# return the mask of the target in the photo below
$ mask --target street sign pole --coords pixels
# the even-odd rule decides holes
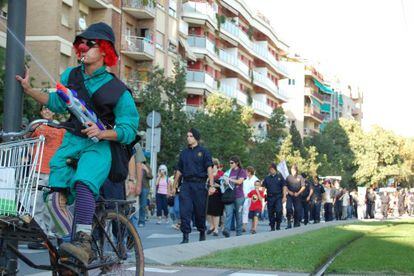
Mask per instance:
[[[151,167],[153,176],[151,188],[152,188],[154,197],[155,197],[156,192],[155,189],[155,182],[157,178],[156,176],[157,170],[157,161],[156,159],[157,155],[154,151],[154,138],[155,130],[154,132],[155,124],[155,112],[153,109],[152,113],[151,132],[151,150],[150,155],[151,153]]]
[[[160,150],[160,145],[161,129],[157,128],[161,121],[161,114],[153,110],[147,117],[147,126],[149,127],[147,130],[147,137],[147,145],[146,150],[150,152],[151,159],[150,164],[151,170],[154,176],[150,183],[151,183],[151,190],[155,196],[155,185],[157,169],[157,154]]]

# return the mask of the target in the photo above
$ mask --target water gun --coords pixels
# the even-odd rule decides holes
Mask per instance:
[[[84,101],[78,98],[76,91],[69,89],[60,83],[57,83],[56,87],[58,96],[64,101],[67,107],[72,114],[81,122],[83,126],[88,127],[87,122],[92,122],[96,124],[100,130],[105,130],[103,123],[99,120],[96,114],[90,109],[86,105]],[[96,142],[100,141],[95,137],[91,137],[92,141]]]

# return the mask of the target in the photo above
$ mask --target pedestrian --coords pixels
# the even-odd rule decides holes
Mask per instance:
[[[62,202],[67,201],[70,205],[76,198],[75,207],[75,230],[74,238],[70,243],[66,242],[62,244],[59,249],[61,257],[74,257],[87,265],[93,257],[91,232],[92,228],[92,222],[95,211],[95,199],[99,194],[102,185],[108,177],[111,166],[111,145],[119,149],[119,144],[130,144],[135,138],[139,120],[139,116],[133,99],[126,86],[117,78],[107,71],[107,67],[117,65],[118,55],[115,49],[115,36],[111,27],[101,22],[90,25],[82,34],[77,35],[73,44],[77,57],[82,62],[80,66],[68,68],[62,73],[61,80],[62,84],[75,90],[85,103],[89,103],[88,107],[96,109],[98,118],[105,123],[106,129],[102,130],[93,122],[88,122],[87,128],[72,115],[66,125],[71,127],[65,135],[62,144],[56,152],[50,162],[51,171],[49,181],[49,186],[62,189],[59,193],[65,198]],[[65,102],[55,93],[44,93],[30,87],[30,73],[26,71],[26,77],[16,76],[17,80],[21,82],[25,93],[43,105],[47,105],[50,110],[56,113],[64,113],[68,110]],[[67,216],[62,203],[53,210],[63,217]],[[67,159],[79,159],[76,172],[72,166],[67,164]],[[71,225],[65,224],[67,231],[72,232]],[[96,144],[91,137],[96,137],[100,141]]]
[[[350,194],[351,198],[351,202],[352,206],[353,216],[356,218],[358,218],[358,210],[359,200],[358,193],[356,189],[353,189]]]
[[[375,203],[376,197],[375,193],[371,187],[369,188],[367,188],[366,197],[365,196],[366,208],[366,218],[369,219],[367,218],[373,219],[375,215]]]
[[[414,192],[411,192],[409,196],[409,215],[412,216],[414,215]]]
[[[214,236],[218,236],[219,228],[219,221],[221,216],[223,215],[224,205],[221,199],[221,195],[222,195],[220,187],[220,180],[224,173],[221,168],[221,165],[218,159],[213,158],[213,165],[214,185],[209,188],[209,193],[208,204],[207,217],[210,227],[206,234],[213,234]]]
[[[180,153],[176,175],[174,179],[174,186],[178,186],[178,180],[183,177],[180,189],[179,201],[180,207],[181,229],[183,235],[183,239],[181,243],[188,243],[191,230],[191,222],[193,215],[195,218],[195,224],[200,234],[199,238],[200,242],[206,239],[205,233],[206,229],[206,207],[208,191],[206,187],[207,178],[209,187],[214,186],[213,165],[212,159],[208,150],[198,144],[201,136],[197,129],[191,128],[187,134],[187,148]]]
[[[294,221],[293,227],[300,227],[302,205],[301,207],[301,196],[305,189],[305,181],[303,177],[299,175],[297,164],[293,164],[291,168],[291,174],[286,178],[287,186],[286,184],[287,190],[287,200],[286,204],[287,216],[287,229],[291,228],[292,216]]]
[[[58,129],[45,125],[39,125],[29,137],[34,138],[43,135],[45,139],[41,168],[39,172],[39,185],[48,186],[48,183],[50,171],[49,163],[52,157],[61,144],[65,133],[65,129]],[[44,232],[49,236],[53,236],[59,228],[54,227],[54,220],[47,208],[48,205],[44,204],[43,192],[39,192],[36,199],[36,207],[34,215],[35,220]],[[45,106],[40,107],[40,114],[43,119],[50,120],[54,120],[54,113]],[[41,242],[28,243],[28,249],[46,249],[46,246]],[[69,233],[60,233],[61,237],[66,235]]]
[[[342,190],[342,194],[340,198],[340,202],[342,203],[342,215],[341,219],[344,220],[346,220],[348,217],[349,219],[348,210],[349,206],[350,208],[350,197],[349,193],[346,188],[343,188]]]
[[[324,186],[325,194],[324,212],[325,220],[326,222],[331,221],[333,220],[333,216],[332,212],[333,206],[333,198],[334,194],[333,193],[331,184],[330,180],[325,180],[324,182],[325,188]]]
[[[312,200],[312,209],[313,217],[312,217],[314,224],[319,223],[320,223],[321,207],[323,196],[325,194],[325,190],[323,186],[319,183],[319,180],[317,176],[314,177],[313,186],[313,192],[311,202]]]
[[[269,173],[263,181],[263,186],[266,190],[267,210],[268,210],[269,224],[271,231],[280,230],[283,214],[283,205],[286,201],[286,182],[282,175],[277,172],[277,166],[275,163],[271,163],[268,168]]]
[[[230,237],[230,233],[233,216],[235,216],[235,224],[236,236],[242,235],[242,214],[244,201],[243,184],[244,181],[247,177],[247,173],[242,167],[240,159],[238,156],[232,156],[229,161],[230,167],[228,174],[228,181],[229,186],[233,187],[235,195],[235,199],[233,203],[225,204],[225,226],[222,234],[226,237]]]
[[[166,166],[162,164],[158,169],[158,175],[156,181],[156,199],[157,217],[158,219],[157,224],[162,224],[162,216],[164,216],[164,221],[167,225],[169,223],[168,216],[169,212],[168,211],[168,205],[167,198],[173,194],[172,187],[172,183],[170,183],[168,176],[168,171]]]
[[[398,212],[399,216],[403,216],[405,214],[406,208],[405,209],[406,197],[405,190],[401,189],[398,194]]]
[[[262,189],[260,180],[256,180],[254,184],[254,189],[250,191],[247,195],[247,198],[251,199],[250,200],[249,213],[249,217],[252,221],[252,224],[250,233],[252,234],[256,234],[258,221],[260,214],[263,208],[263,204],[265,195],[263,189]]]
[[[334,186],[333,191],[334,195],[333,202],[335,219],[339,221],[342,217],[342,199],[341,201],[342,193],[342,189],[338,180],[334,180]]]
[[[247,177],[244,181],[243,184],[243,191],[245,199],[243,206],[242,224],[243,222],[242,232],[246,232],[248,220],[250,202],[251,200],[247,196],[250,192],[251,191],[255,189],[255,183],[258,179],[255,174],[255,170],[252,166],[248,166],[246,169]]]
[[[384,191],[381,196],[381,212],[384,220],[388,218],[388,213],[390,205],[390,197],[388,193]]]
[[[301,195],[302,210],[303,216],[304,225],[306,225],[309,223],[310,205],[310,200],[312,196],[313,192],[313,186],[311,182],[307,180],[307,174],[305,173],[303,173],[301,174],[305,181],[305,189]]]

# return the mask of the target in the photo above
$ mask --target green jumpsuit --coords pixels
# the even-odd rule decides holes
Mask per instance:
[[[69,204],[73,201],[75,194],[74,184],[79,181],[88,186],[95,196],[98,196],[100,188],[108,176],[111,165],[111,154],[109,141],[102,140],[95,144],[91,139],[77,136],[67,132],[64,137],[62,144],[53,157],[50,162],[51,169],[49,183],[51,187],[70,188],[71,194],[68,199]],[[124,144],[130,144],[135,138],[139,120],[139,115],[132,97],[127,90],[122,95],[114,108],[115,122],[115,130],[117,134],[117,141]],[[91,96],[103,85],[111,80],[113,76],[107,72],[104,65],[89,76],[82,70],[85,86]],[[67,111],[64,101],[55,93],[50,93],[47,107],[52,111],[56,113],[63,113]],[[64,71],[61,77],[61,83],[66,86],[73,66]],[[79,159],[78,166],[76,171],[65,163],[68,158]]]

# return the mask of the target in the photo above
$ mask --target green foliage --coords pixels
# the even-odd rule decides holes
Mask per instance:
[[[291,135],[292,139],[292,143],[293,147],[295,150],[299,150],[302,155],[304,155],[304,147],[301,135],[297,129],[296,125],[294,122],[290,125],[289,134]]]
[[[248,165],[252,165],[256,170],[256,174],[259,178],[263,178],[267,175],[268,171],[268,167],[271,162],[274,162],[275,157],[279,150],[282,139],[287,136],[284,128],[285,124],[285,118],[283,108],[280,107],[273,110],[272,114],[268,121],[268,126],[266,136],[264,139],[255,139],[250,148],[249,155]]]
[[[185,102],[186,94],[185,90],[186,76],[185,68],[178,61],[175,64],[174,78],[170,79],[165,76],[163,69],[157,68],[150,72],[148,78],[150,80],[144,88],[138,95],[138,102],[143,103],[139,105],[140,117],[140,129],[146,129],[146,116],[153,110],[158,111],[161,115],[162,120],[161,125],[161,150],[158,156],[159,164],[163,163],[172,168],[176,163],[180,150],[185,143],[185,134],[188,129],[188,122],[187,117],[183,109]]]
[[[196,127],[200,131],[202,136],[201,138],[202,142],[210,151],[214,157],[219,158],[220,161],[226,162],[232,155],[239,155],[244,165],[247,163],[247,149],[246,145],[250,139],[251,135],[251,131],[247,122],[250,121],[249,115],[251,112],[236,104],[235,100],[230,100],[219,95],[213,94],[208,97],[204,112],[198,112],[191,123],[191,126]]]

